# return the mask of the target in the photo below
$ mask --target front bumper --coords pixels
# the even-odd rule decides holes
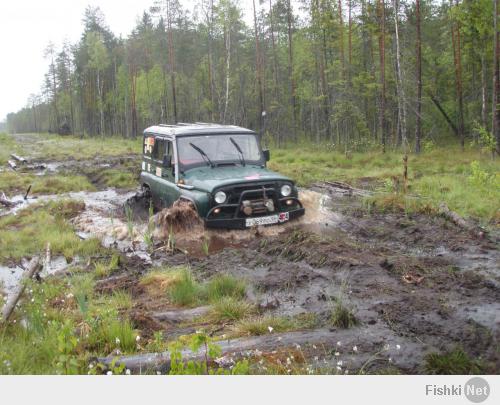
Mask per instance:
[[[216,219],[212,218],[210,219],[206,219],[204,220],[206,228],[213,228],[236,229],[248,229],[246,226],[246,218],[224,218]],[[289,215],[289,221],[281,222],[274,224],[264,226],[269,226],[285,224],[291,220],[297,218],[305,214],[305,209],[302,207],[288,211]]]

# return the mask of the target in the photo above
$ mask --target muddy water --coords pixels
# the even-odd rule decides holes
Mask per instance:
[[[0,294],[4,296],[7,300],[15,292],[23,276],[25,269],[20,266],[14,266],[10,267],[6,266],[0,266]],[[43,277],[61,272],[67,269],[69,265],[65,257],[61,256],[51,259],[49,266],[44,266],[42,271],[40,272],[40,276]],[[78,257],[72,263],[78,262]],[[27,263],[23,264],[27,266]]]

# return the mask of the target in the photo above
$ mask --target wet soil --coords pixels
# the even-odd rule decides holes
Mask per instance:
[[[136,191],[103,190],[96,192],[70,193],[64,196],[41,196],[38,200],[67,197],[83,200],[87,208],[71,221],[81,238],[98,236],[104,245],[118,250],[126,257],[118,274],[97,283],[98,292],[106,294],[121,288],[131,293],[134,303],[129,315],[146,340],[159,330],[167,341],[204,327],[213,336],[221,339],[233,329],[231,324],[212,324],[204,315],[176,322],[156,314],[186,310],[172,306],[165,294],[155,293],[139,284],[140,277],[155,266],[188,264],[199,281],[206,280],[218,274],[230,274],[247,282],[247,299],[255,304],[261,314],[315,319],[299,331],[280,336],[270,333],[262,347],[259,339],[241,343],[250,350],[272,351],[293,349],[295,335],[310,365],[334,369],[340,356],[350,370],[377,373],[389,368],[404,373],[425,373],[425,355],[460,347],[470,356],[481,361],[484,372],[500,373],[500,255],[498,233],[493,232],[482,238],[472,235],[441,217],[418,214],[366,212],[359,197],[329,192],[323,188],[315,190],[300,190],[307,214],[299,220],[282,225],[242,231],[207,230],[194,225],[175,234],[175,248],[165,249],[166,232],[155,222],[152,243],[147,244],[145,236],[151,230],[147,210],[139,201],[127,216],[123,206]],[[332,324],[332,312],[339,303],[350,310],[359,322],[346,330]],[[29,200],[14,209],[29,205]]]

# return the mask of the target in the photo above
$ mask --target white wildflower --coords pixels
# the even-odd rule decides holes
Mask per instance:
[[[271,334],[274,329],[272,326],[271,326],[268,326],[268,329]]]
[[[392,359],[390,356],[388,360],[390,364],[391,362],[392,364]]]
[[[136,342],[139,342],[141,338],[138,334],[136,337]]]
[[[337,343],[337,346],[341,347],[339,346],[341,346],[341,342],[339,340]]]
[[[107,373],[107,375],[111,375],[114,373],[111,371],[107,371],[106,375]]]
[[[288,366],[289,365],[292,363],[292,362],[290,358],[288,357],[286,361]]]
[[[315,361],[318,361],[319,359],[318,355],[317,357],[316,355],[314,358]]]
[[[357,346],[354,346],[353,349],[354,352],[357,352],[358,350]]]
[[[93,364],[89,364],[88,368],[91,369],[95,366]]]
[[[301,348],[300,344],[296,344],[297,351],[298,350],[302,349]]]
[[[312,345],[313,349],[317,349],[316,345]]]
[[[339,352],[335,352],[335,356],[338,357],[340,356],[340,353]]]
[[[125,374],[127,375],[131,375],[131,370],[130,369],[126,369]]]
[[[340,366],[338,366],[335,368],[339,371],[341,371],[342,370]]]
[[[115,342],[118,346],[120,344],[120,340],[117,336],[115,339]]]
[[[398,350],[402,349],[401,348],[401,347],[398,343],[396,346],[397,351]]]
[[[339,366],[342,366],[343,365],[343,361],[341,360],[337,362],[338,367]]]
[[[159,371],[156,372],[157,375],[161,375],[161,372]]]
[[[280,336],[276,339],[279,341],[283,340],[282,339],[282,337]]]

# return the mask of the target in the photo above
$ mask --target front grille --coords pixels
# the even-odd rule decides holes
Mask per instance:
[[[274,183],[254,183],[250,184],[244,184],[226,187],[221,189],[228,195],[228,203],[233,204],[237,204],[240,200],[241,194],[246,191],[253,190],[251,193],[246,193],[244,198],[252,200],[259,199],[263,199],[263,188],[276,190],[277,185]],[[275,192],[266,191],[266,196],[269,198],[274,198]]]

